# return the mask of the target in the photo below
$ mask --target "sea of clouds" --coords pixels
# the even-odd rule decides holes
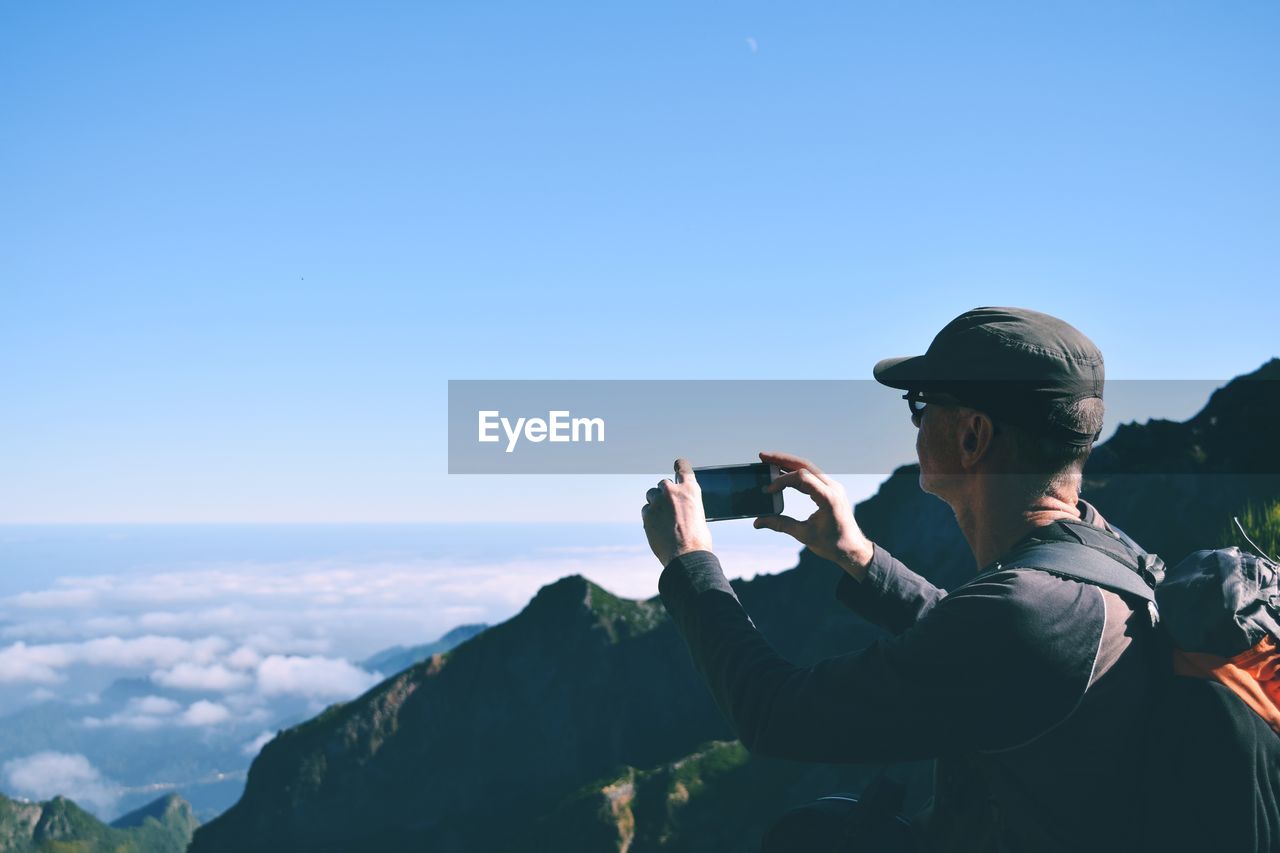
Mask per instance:
[[[569,534],[523,545],[516,530],[505,554],[494,552],[491,530],[472,555],[450,555],[342,556],[151,565],[144,536],[138,537],[139,563],[100,573],[80,571],[29,578],[25,588],[0,598],[0,714],[31,716],[34,708],[65,722],[43,734],[41,743],[0,742],[0,782],[5,793],[37,800],[61,793],[106,817],[150,791],[196,783],[199,779],[151,778],[132,761],[125,779],[94,763],[98,738],[112,731],[114,744],[134,742],[140,751],[163,741],[167,752],[188,745],[211,762],[239,766],[198,766],[199,773],[240,774],[276,729],[313,715],[331,703],[351,699],[392,673],[369,672],[358,662],[385,646],[428,643],[458,624],[501,621],[515,614],[542,586],[568,574],[583,574],[622,596],[654,596],[660,567],[635,530],[624,530],[615,542],[598,534],[581,543]],[[726,542],[717,548],[731,574],[749,575],[793,566],[798,547],[782,536],[738,527],[719,529]],[[158,756],[156,767],[172,767],[172,755]],[[104,751],[99,761],[124,765]]]

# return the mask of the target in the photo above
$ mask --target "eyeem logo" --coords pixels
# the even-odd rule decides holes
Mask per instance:
[[[499,410],[480,410],[478,414],[478,441],[482,443],[496,443],[502,439],[497,430],[504,432],[507,440],[506,453],[512,453],[521,437],[530,442],[538,443],[547,440],[553,442],[604,442],[604,420],[600,418],[573,418],[568,410],[549,410],[547,419],[520,417],[513,422],[508,418],[502,417]]]

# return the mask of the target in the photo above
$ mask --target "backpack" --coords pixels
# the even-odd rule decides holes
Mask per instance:
[[[1032,540],[1005,559],[1000,568],[1035,569],[1109,589],[1150,612],[1152,628],[1147,646],[1156,680],[1143,775],[1146,801],[1139,804],[1145,825],[1146,849],[1153,851],[1280,851],[1280,567],[1270,560],[1235,548],[1197,551],[1169,571],[1155,554],[1147,554],[1122,532],[1064,520],[1037,530]]]

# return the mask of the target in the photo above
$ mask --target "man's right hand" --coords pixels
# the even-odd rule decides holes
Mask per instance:
[[[756,528],[774,530],[788,534],[821,557],[835,563],[859,581],[863,579],[873,554],[873,546],[857,525],[846,492],[842,485],[823,473],[815,464],[801,457],[779,452],[760,452],[761,460],[778,466],[784,472],[765,489],[772,494],[788,486],[808,495],[817,505],[817,510],[803,521],[784,515],[759,517],[753,522]]]

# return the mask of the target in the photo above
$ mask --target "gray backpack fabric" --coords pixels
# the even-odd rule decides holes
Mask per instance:
[[[1255,646],[1266,637],[1280,638],[1280,569],[1269,560],[1234,547],[1215,550],[1204,550],[1194,553],[1169,572],[1157,589],[1157,603],[1170,639],[1179,648],[1231,658]]]
[[[1229,851],[1243,853],[1280,852],[1280,735],[1232,691],[1216,681],[1175,675],[1172,666],[1174,648],[1231,659],[1269,637],[1280,643],[1280,569],[1270,560],[1233,548],[1198,551],[1167,572],[1158,557],[1144,552],[1119,530],[1115,534],[1084,523],[1060,522],[1038,530],[1030,542],[1005,561],[1002,568],[1032,568],[1100,586],[1128,598],[1136,607],[1145,603],[1152,615],[1151,660],[1160,687],[1153,698],[1145,769],[1147,801],[1136,805],[1134,819],[1145,822],[1147,851]]]

